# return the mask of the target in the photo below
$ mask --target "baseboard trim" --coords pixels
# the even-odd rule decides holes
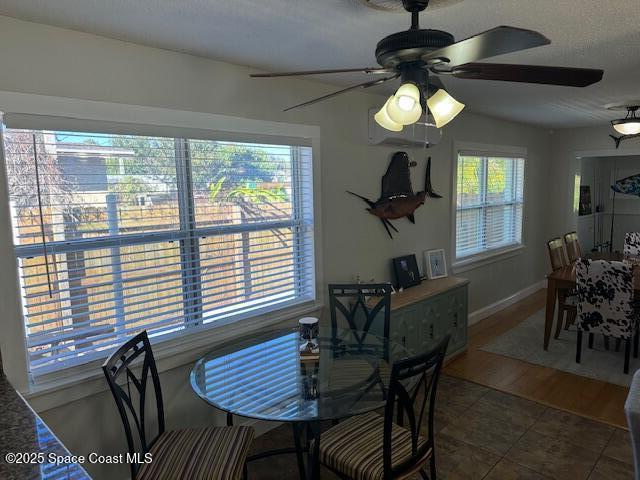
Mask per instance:
[[[546,280],[541,280],[507,297],[475,311],[470,313],[468,319],[468,324],[472,325],[495,313],[508,307],[534,293],[537,291],[546,287]]]

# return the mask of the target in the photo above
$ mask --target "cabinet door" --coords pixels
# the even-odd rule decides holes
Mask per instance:
[[[467,291],[466,287],[461,287],[448,293],[443,306],[446,312],[446,316],[449,321],[448,332],[451,336],[448,351],[452,353],[464,347],[467,342],[467,328],[468,324],[467,313]]]
[[[444,333],[442,330],[442,312],[440,306],[439,297],[433,297],[433,298],[423,301],[418,304],[419,312],[418,331],[416,332],[418,340],[418,350],[422,353],[429,351],[437,341]]]
[[[410,319],[415,316],[415,307],[412,306],[391,312],[391,323],[389,326],[389,336],[391,341],[399,344],[408,349],[409,347],[408,323],[412,322]]]

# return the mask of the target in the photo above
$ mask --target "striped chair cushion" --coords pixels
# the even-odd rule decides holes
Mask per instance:
[[[360,480],[378,480],[383,479],[384,472],[383,463],[383,441],[384,417],[374,412],[348,419],[330,428],[327,432],[322,434],[320,445],[320,459],[322,463],[332,470],[350,478]],[[392,430],[392,466],[397,465],[411,456],[411,435],[409,431],[394,424]],[[423,446],[427,439],[420,437],[418,447]],[[425,462],[432,453],[431,448],[424,457]]]
[[[193,480],[233,480],[241,478],[245,461],[254,433],[252,427],[213,427],[198,429],[188,429],[168,431],[160,435],[150,450],[153,457],[152,462],[143,465],[136,476],[136,480],[188,479]]]

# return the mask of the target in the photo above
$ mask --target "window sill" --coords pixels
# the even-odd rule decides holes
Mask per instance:
[[[520,255],[526,247],[524,244],[508,247],[494,251],[475,255],[456,262],[452,264],[452,271],[456,274],[471,270]]]
[[[288,309],[217,326],[161,342],[153,346],[154,356],[160,374],[169,370],[195,363],[196,360],[206,353],[220,347],[233,340],[270,327],[280,326],[284,328],[295,319],[322,309],[323,304],[318,302],[309,302]],[[31,385],[29,392],[21,392],[35,411],[41,412],[108,390],[101,368],[104,359],[70,369],[58,377],[42,383]]]

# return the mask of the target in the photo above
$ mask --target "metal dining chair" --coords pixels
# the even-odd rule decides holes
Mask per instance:
[[[582,347],[582,332],[589,332],[589,348],[593,347],[593,334],[601,334],[607,337],[625,340],[624,374],[629,372],[631,340],[634,339],[634,357],[638,357],[638,315],[635,304],[632,266],[623,262],[599,260],[593,260],[581,258],[576,263],[576,278],[578,299],[577,308],[577,333],[576,362],[580,364]]]
[[[558,289],[557,293],[558,307],[558,313],[554,338],[558,338],[562,329],[563,321],[566,330],[570,325],[574,323],[577,312],[575,302],[575,292],[563,289]],[[554,271],[569,265],[568,259],[565,253],[565,246],[562,238],[557,237],[548,241],[547,245],[551,266]]]
[[[130,463],[132,479],[139,480],[175,479],[230,480],[240,479],[246,474],[245,461],[254,433],[253,428],[244,426],[195,428],[165,431],[163,398],[158,374],[147,332],[143,331],[126,342],[107,359],[102,368],[122,420],[130,456],[139,453],[142,459],[149,452],[153,460],[149,463]],[[154,391],[157,426],[157,434],[150,439],[148,418],[149,410],[145,407],[154,406],[147,398],[149,377]]]
[[[446,336],[429,352],[400,360],[393,364],[384,415],[373,412],[348,419],[330,428],[321,438],[319,449],[320,460],[323,465],[344,479],[365,480],[385,480],[405,478],[418,473],[425,479],[436,480],[436,465],[434,439],[434,416],[437,387],[450,336]],[[429,462],[429,477],[424,469]],[[400,420],[394,424],[394,419]]]
[[[623,249],[623,254],[626,256],[640,256],[640,232],[627,232],[625,235],[625,239]]]
[[[328,284],[331,327],[331,337],[333,342],[341,342],[347,346],[349,350],[380,347],[370,334],[389,340],[390,333],[391,303],[391,294],[392,288],[390,283],[374,283],[370,284]],[[378,385],[384,385],[384,381],[388,379],[390,373],[385,362],[381,362],[373,372],[369,363],[364,360],[349,360],[347,368],[334,372],[331,377],[330,384],[331,389],[347,389],[354,384],[356,378],[358,381],[371,372],[371,387]],[[389,360],[388,341],[383,344],[382,359]]]
[[[391,297],[392,287],[390,283],[373,283],[371,284],[329,284],[329,306],[332,331],[332,335],[336,335],[340,328],[346,328],[353,332],[355,340],[359,343],[364,343],[370,332],[384,338],[389,338],[391,307]]]

